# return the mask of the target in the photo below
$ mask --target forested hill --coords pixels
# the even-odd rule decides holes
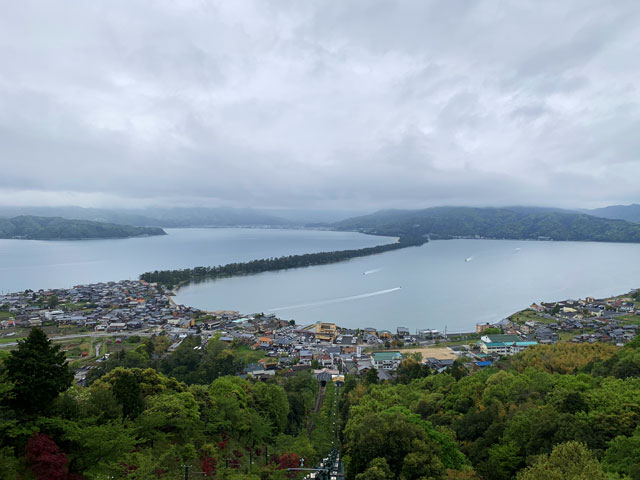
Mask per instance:
[[[145,227],[177,228],[192,227],[268,226],[277,227],[291,226],[297,223],[271,214],[267,211],[253,209],[233,208],[179,207],[163,208],[155,207],[140,209],[106,209],[73,207],[14,207],[0,206],[0,217],[12,217],[26,215],[46,217],[59,217],[76,220],[85,220]]]
[[[58,217],[20,216],[8,219],[0,219],[0,239],[26,239],[49,240],[129,238],[130,237],[160,235],[166,235],[163,229],[154,227],[139,227],[81,220],[70,220]]]
[[[620,219],[636,223],[640,223],[640,204],[632,204],[630,205],[614,205],[586,211],[588,214],[600,217],[612,219]]]
[[[508,239],[539,239],[613,242],[640,242],[640,226],[626,221],[601,218],[579,213],[559,210],[515,208],[436,207],[420,210],[386,210],[336,223],[331,226],[339,230],[359,231],[368,233],[386,235],[429,235],[434,238],[469,237],[477,236],[485,238]]]
[[[125,345],[89,371],[89,387],[72,386],[73,372],[64,352],[37,327],[11,352],[0,351],[0,479],[77,480],[164,480],[213,478],[231,480],[293,480],[290,468],[315,466],[338,448],[349,480],[630,480],[640,479],[640,336],[621,348],[606,343],[539,345],[478,371],[471,358],[459,357],[447,371],[432,371],[419,355],[408,355],[397,368],[396,379],[380,381],[375,367],[363,375],[345,375],[342,387],[329,381],[323,396],[311,370],[283,369],[262,382],[244,373],[249,364],[261,359],[275,363],[261,352],[235,342],[230,345],[216,335],[208,340],[198,335],[187,336],[174,349],[169,334],[128,338]]]

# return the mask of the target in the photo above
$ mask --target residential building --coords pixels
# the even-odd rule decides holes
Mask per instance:
[[[507,355],[511,355],[519,352],[528,347],[539,344],[537,341],[524,341],[516,335],[485,335],[481,337],[480,347],[484,354]]]
[[[403,354],[397,351],[385,351],[383,352],[374,352],[371,357],[373,365],[377,370],[388,370],[395,371],[398,367],[404,358]]]
[[[318,340],[332,342],[335,338],[337,334],[337,328],[335,323],[317,322],[315,332],[315,338]]]

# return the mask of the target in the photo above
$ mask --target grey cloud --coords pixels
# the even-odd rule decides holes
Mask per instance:
[[[446,204],[535,204],[573,207],[638,201],[640,97],[636,84],[640,68],[632,57],[640,43],[640,8],[635,1],[504,2],[375,1],[325,2],[269,1],[102,1],[86,3],[34,2],[8,2],[0,19],[0,204],[12,199],[67,203],[74,198],[93,206],[126,202],[284,207],[378,208]]]

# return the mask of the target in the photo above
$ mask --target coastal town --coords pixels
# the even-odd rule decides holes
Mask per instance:
[[[358,329],[344,328],[330,322],[300,325],[293,320],[279,318],[274,314],[253,313],[249,315],[234,311],[206,311],[174,303],[171,290],[142,280],[77,285],[73,288],[18,292],[0,295],[0,347],[11,348],[34,327],[43,327],[54,341],[61,342],[69,360],[78,368],[77,381],[82,384],[87,371],[116,351],[126,347],[127,339],[161,335],[166,337],[169,345],[165,354],[175,351],[188,336],[199,335],[205,345],[211,338],[258,352],[259,359],[246,365],[238,375],[262,379],[303,370],[313,370],[317,377],[337,382],[344,381],[344,374],[365,375],[374,368],[380,380],[392,379],[403,360],[410,356],[435,371],[443,371],[458,364],[471,371],[490,366],[498,358],[514,354],[537,344],[550,344],[558,342],[589,343],[603,342],[624,345],[637,335],[640,322],[640,310],[637,291],[605,299],[588,298],[549,303],[537,303],[498,322],[477,324],[473,332],[449,334],[426,328],[413,332],[401,326],[391,330],[380,330],[364,326]],[[86,339],[93,339],[92,349],[87,347]]]

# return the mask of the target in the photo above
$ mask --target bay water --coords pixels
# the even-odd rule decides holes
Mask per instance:
[[[176,302],[209,310],[237,310],[246,314],[261,312],[270,313],[305,324],[321,321],[335,322],[346,327],[371,327],[393,330],[397,327],[446,329],[452,332],[473,330],[476,322],[496,321],[535,302],[618,294],[640,286],[640,245],[584,242],[548,242],[489,240],[431,241],[423,246],[408,248],[334,264],[207,281],[182,287],[175,298]],[[219,228],[195,228],[191,229],[167,229],[167,236],[115,240],[59,241],[0,240],[0,292],[47,288],[67,288],[78,284],[131,279],[148,270],[217,265],[286,255],[360,248],[388,243],[394,239],[347,232],[297,230]]]

